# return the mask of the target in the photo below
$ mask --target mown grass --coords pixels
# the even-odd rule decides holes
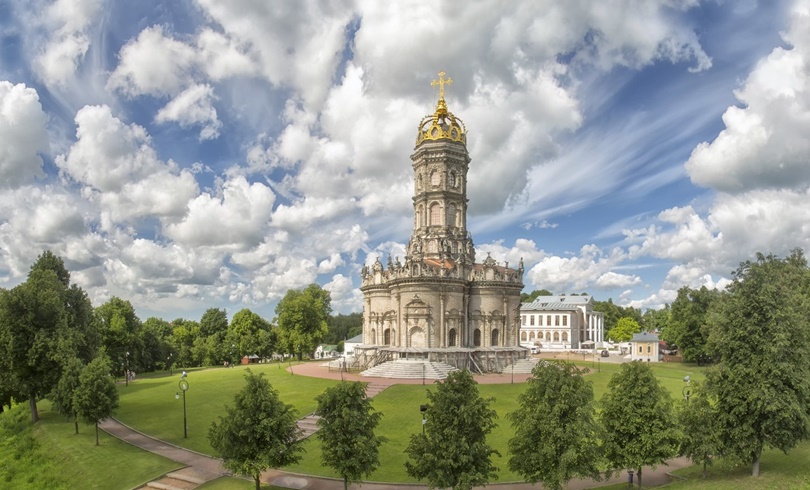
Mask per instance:
[[[175,399],[182,370],[174,369],[174,376],[142,377],[126,386],[119,384],[120,404],[116,417],[122,422],[159,439],[209,455],[215,454],[208,441],[207,434],[212,422],[225,413],[224,407],[233,405],[233,397],[244,385],[245,365],[231,368],[218,368],[189,372],[188,377],[189,388],[186,394],[186,407],[188,427],[188,438],[183,438],[183,397]],[[274,388],[278,390],[283,401],[295,406],[301,417],[316,409],[315,397],[336,381],[292,375],[284,369],[288,365],[266,364],[254,364],[249,367],[255,373],[264,373]]]
[[[27,405],[16,406],[12,411],[0,414],[0,488],[32,488],[65,489],[86,488],[91,489],[132,488],[181,466],[177,463],[139,449],[101,432],[99,438],[100,446],[95,446],[95,427],[81,424],[79,435],[74,433],[74,425],[52,411],[47,400],[39,403],[41,422],[32,426]]]

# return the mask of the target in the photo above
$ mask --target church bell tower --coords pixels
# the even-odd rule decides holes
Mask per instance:
[[[468,166],[470,161],[466,147],[466,128],[463,122],[448,110],[444,97],[445,86],[453,83],[451,78],[444,79],[445,72],[439,72],[439,80],[433,80],[432,85],[439,85],[439,98],[434,114],[427,116],[419,123],[415,150],[411,157],[414,173],[414,192],[413,201],[414,213],[413,230],[408,249],[408,259],[418,261],[429,259],[441,261],[450,260],[463,264],[474,263],[474,247],[466,226],[467,207],[468,201],[466,196]]]

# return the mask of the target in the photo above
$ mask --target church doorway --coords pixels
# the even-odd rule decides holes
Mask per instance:
[[[424,330],[418,327],[413,327],[410,332],[409,345],[412,347],[427,347],[425,340],[425,335]]]
[[[448,347],[452,347],[456,346],[456,338],[457,336],[456,329],[452,329],[451,328],[448,334]]]
[[[476,348],[481,346],[481,333],[480,329],[475,329],[473,333],[473,344]]]
[[[391,345],[391,329],[389,328],[390,329],[385,329],[383,335],[383,345]]]
[[[498,329],[494,329],[491,333],[491,346],[498,346],[499,342],[499,333]]]

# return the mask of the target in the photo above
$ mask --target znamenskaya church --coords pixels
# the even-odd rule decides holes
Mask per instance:
[[[444,86],[453,82],[441,72],[433,84],[439,86],[439,99],[434,113],[423,118],[418,127],[414,152],[411,157],[414,174],[413,203],[413,229],[403,262],[389,256],[385,265],[378,259],[371,267],[363,267],[361,289],[364,295],[363,344],[354,349],[362,365],[369,367],[392,360],[427,360],[480,372],[501,371],[504,366],[526,356],[528,350],[519,346],[520,310],[523,269],[522,259],[517,268],[510,268],[508,263],[500,264],[489,256],[477,263],[471,234],[467,231],[467,175],[471,160],[467,150],[467,132],[464,122],[448,110],[444,97]]]

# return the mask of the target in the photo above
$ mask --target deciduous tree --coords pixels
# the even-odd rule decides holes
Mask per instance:
[[[734,279],[710,316],[710,347],[720,355],[720,363],[707,373],[706,386],[717,402],[717,415],[724,456],[752,464],[752,475],[759,475],[762,451],[766,446],[787,452],[800,441],[810,436],[810,319],[810,277],[805,257],[800,250],[795,250],[785,259],[758,254],[756,260],[743,263],[734,274]]]
[[[488,407],[493,399],[485,399],[479,395],[476,382],[468,370],[452,371],[443,382],[438,383],[436,391],[428,391],[427,396],[429,401],[426,407],[424,433],[411,435],[410,442],[405,451],[409,458],[405,464],[407,473],[414,478],[427,480],[429,488],[450,488],[468,490],[475,486],[482,486],[497,477],[497,468],[492,462],[492,454],[501,455],[487,443],[486,438],[496,425],[496,412]]]
[[[615,327],[610,329],[607,333],[608,337],[613,340],[619,342],[626,342],[630,340],[634,334],[640,332],[641,328],[638,322],[632,318],[626,317],[621,317],[618,321]]]
[[[287,353],[296,354],[300,360],[303,354],[312,352],[328,331],[327,322],[331,309],[331,300],[330,293],[316,284],[312,284],[303,290],[289,290],[276,307],[279,347]]]
[[[722,448],[718,423],[718,416],[717,409],[712,403],[705,387],[698,383],[693,383],[690,399],[685,401],[678,413],[678,417],[683,433],[680,449],[680,455],[690,458],[694,463],[703,465],[703,478],[705,478],[707,466],[712,464],[712,458],[720,455]]]
[[[380,436],[376,436],[374,432],[382,416],[380,412],[375,412],[362,384],[358,382],[344,382],[329,388],[317,398],[318,406],[316,413],[320,418],[318,422],[319,430],[316,434],[322,445],[322,455],[323,463],[336,471],[344,479],[344,489],[348,490],[349,482],[359,482],[364,477],[371,475],[379,465],[379,447],[386,439]]]
[[[678,290],[677,297],[671,306],[671,317],[669,323],[662,333],[662,338],[669,343],[673,343],[678,346],[679,352],[685,361],[694,361],[710,353],[707,351],[708,329],[706,322],[707,315],[713,302],[719,297],[720,293],[715,289],[710,290],[704,286],[699,289],[694,289],[684,286]]]
[[[580,370],[570,363],[556,363],[540,362],[533,370],[526,389],[518,398],[519,408],[508,415],[516,434],[509,442],[509,467],[531,483],[542,482],[544,489],[562,489],[569,480],[575,477],[586,477],[599,480],[599,455],[597,447],[599,432],[596,423],[591,383],[585,381]]]
[[[76,393],[80,385],[80,379],[84,366],[83,362],[78,358],[73,358],[66,363],[57,385],[49,396],[55,410],[62,415],[73,418],[75,429],[75,433],[78,434],[78,416],[76,407],[74,402]]]
[[[641,362],[632,362],[621,365],[620,371],[612,376],[607,391],[601,400],[601,409],[600,418],[604,431],[603,453],[612,468],[634,468],[638,477],[638,485],[642,485],[642,466],[656,467],[677,454],[680,436],[671,398],[668,391],[662,387],[649,366]]]
[[[95,425],[96,445],[99,445],[98,428],[98,422],[112,416],[118,407],[119,401],[118,392],[111,374],[111,365],[106,353],[102,352],[82,370],[79,380],[79,384],[75,392],[73,403],[78,417],[86,423]]]
[[[282,402],[277,391],[273,389],[263,374],[255,375],[248,369],[245,376],[247,382],[245,386],[234,398],[234,407],[225,407],[226,415],[213,422],[209,430],[208,437],[211,445],[223,460],[223,466],[231,471],[252,477],[255,482],[256,490],[260,490],[260,475],[265,469],[285,466],[299,461],[303,450],[298,439],[300,431],[297,425],[297,417],[295,407]]]

